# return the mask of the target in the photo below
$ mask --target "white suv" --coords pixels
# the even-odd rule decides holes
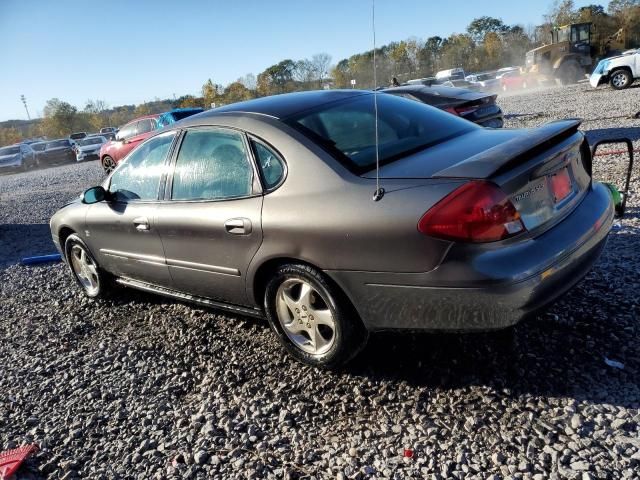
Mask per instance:
[[[600,85],[610,83],[611,87],[618,90],[627,88],[632,85],[635,79],[640,78],[640,49],[625,51],[622,55],[603,59],[597,65],[590,78],[590,83],[592,87],[596,88]]]

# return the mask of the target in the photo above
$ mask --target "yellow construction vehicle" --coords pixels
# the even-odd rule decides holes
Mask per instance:
[[[555,28],[551,32],[551,42],[526,53],[526,72],[533,77],[537,77],[538,83],[542,83],[546,81],[556,81],[562,84],[572,84],[585,77],[585,73],[590,72],[593,67],[602,58],[617,54],[625,49],[625,32],[622,28],[612,35],[608,36],[603,36],[598,33],[594,24],[590,22],[573,24]]]

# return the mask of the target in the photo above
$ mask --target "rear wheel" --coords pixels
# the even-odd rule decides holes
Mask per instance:
[[[98,265],[85,243],[75,234],[70,234],[65,241],[65,256],[73,276],[88,297],[95,298],[103,298],[107,296],[113,284],[110,275],[102,270]]]
[[[320,272],[308,265],[295,264],[280,266],[267,285],[265,293],[265,309],[269,323],[277,335],[281,343],[294,358],[309,365],[330,368],[344,364],[352,358],[364,347],[368,334],[346,296]]]
[[[103,168],[107,174],[111,173],[116,167],[116,163],[113,158],[108,155],[105,155],[102,159],[101,163],[102,163]]]
[[[615,70],[610,76],[610,83],[611,87],[617,90],[628,88],[633,82],[633,78],[630,72],[626,70]]]
[[[562,85],[568,85],[577,83],[581,76],[581,68],[576,61],[569,61],[561,66],[559,74],[559,80]]]

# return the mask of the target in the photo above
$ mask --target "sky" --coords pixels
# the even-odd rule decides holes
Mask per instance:
[[[324,51],[331,55],[334,62],[372,48],[371,0],[160,0],[150,1],[102,0],[0,0],[0,120],[28,118],[19,96],[25,94],[31,117],[40,117],[46,100],[56,97],[82,109],[88,99],[103,99],[110,107],[188,94],[197,95],[206,79],[225,85],[249,73],[257,74],[283,59],[299,60]],[[537,25],[553,0],[459,0],[446,2],[430,0],[375,0],[376,18],[376,40],[378,46],[412,37],[446,36],[464,31],[471,20],[484,15],[501,18],[506,24]],[[579,7],[594,2],[578,0],[574,3]]]

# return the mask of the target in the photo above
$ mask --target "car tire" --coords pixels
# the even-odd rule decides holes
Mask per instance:
[[[267,283],[264,298],[264,306],[268,321],[283,346],[297,360],[308,365],[331,369],[343,365],[354,357],[366,344],[368,333],[351,303],[341,290],[323,274],[314,268],[303,264],[287,264],[278,268]]]
[[[100,268],[98,264],[87,246],[77,234],[72,234],[67,237],[64,246],[65,258],[73,277],[82,289],[85,295],[91,298],[103,298],[107,297],[113,289],[114,284],[112,276]]]
[[[559,78],[561,85],[565,86],[577,83],[580,78],[580,74],[581,68],[576,61],[569,61],[560,67],[560,72]]]
[[[108,155],[106,155],[101,159],[101,164],[103,168],[107,174],[111,173],[116,167],[117,165],[113,158]]]
[[[633,82],[633,77],[629,71],[622,69],[618,69],[620,70],[616,70],[610,74],[609,79],[610,84],[613,89],[620,90],[628,88]]]

